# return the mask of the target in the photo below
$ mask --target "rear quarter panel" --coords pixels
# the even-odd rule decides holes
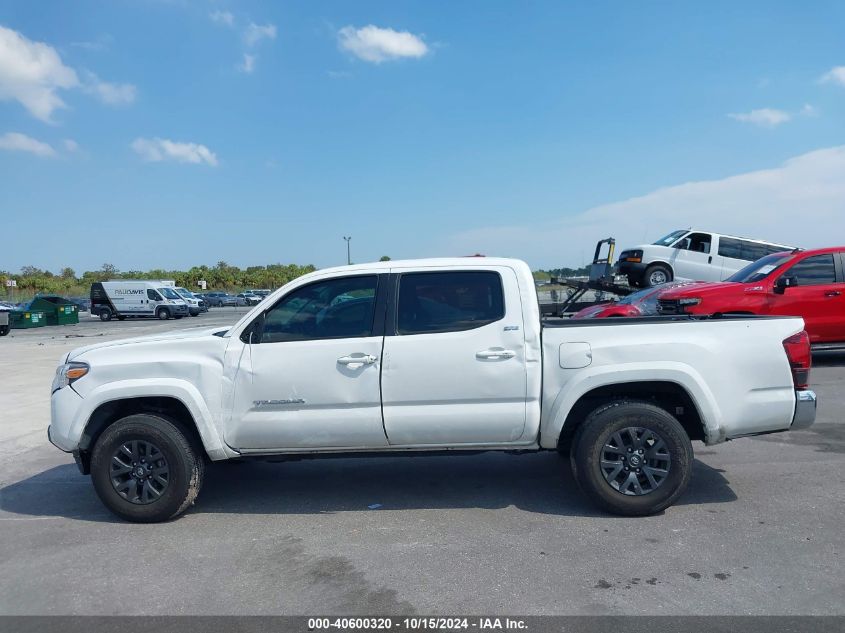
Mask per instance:
[[[692,398],[704,423],[708,443],[748,434],[789,428],[795,403],[793,379],[781,341],[803,328],[803,320],[794,318],[746,318],[705,321],[585,320],[576,326],[548,327],[543,329],[544,383],[542,400],[541,447],[554,448],[567,415],[579,398],[598,387],[642,381],[668,381],[682,386]],[[592,358],[586,367],[565,370],[561,365],[562,350],[583,348],[588,344]]]

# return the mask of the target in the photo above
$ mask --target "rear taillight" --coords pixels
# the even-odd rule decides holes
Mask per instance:
[[[811,366],[811,352],[809,336],[805,330],[799,333],[791,336],[783,341],[783,346],[789,361],[792,373],[794,386],[797,389],[807,389],[809,382],[809,377]]]

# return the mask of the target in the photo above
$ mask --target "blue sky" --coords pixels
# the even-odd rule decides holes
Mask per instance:
[[[130,0],[61,2],[8,0],[0,5],[0,210],[3,214],[0,269],[16,270],[24,265],[89,270],[109,261],[122,270],[212,265],[221,259],[240,266],[278,262],[329,265],[345,263],[344,235],[352,235],[353,260],[366,262],[387,254],[395,258],[481,253],[521,257],[537,268],[582,264],[599,238],[614,234],[624,246],[688,225],[811,246],[824,245],[845,222],[845,2],[642,2],[254,2]]]

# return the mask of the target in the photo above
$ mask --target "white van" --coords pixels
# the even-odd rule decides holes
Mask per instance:
[[[652,244],[640,245],[622,252],[617,263],[619,273],[626,276],[631,286],[651,287],[674,280],[685,281],[721,281],[738,271],[749,263],[772,253],[795,250],[795,247],[746,238],[742,238],[694,229],[675,230]]]
[[[189,314],[189,308],[185,301],[173,288],[159,281],[139,280],[117,280],[93,283],[91,287],[91,315],[98,315],[103,322],[115,318],[122,320],[128,317],[155,317],[160,319],[181,318]]]

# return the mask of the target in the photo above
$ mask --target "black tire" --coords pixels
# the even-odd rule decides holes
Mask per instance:
[[[99,317],[101,321],[106,322],[112,320],[112,313],[110,309],[104,308],[99,311]]]
[[[179,427],[168,419],[153,414],[135,414],[119,420],[107,428],[97,440],[91,456],[91,474],[96,493],[110,511],[128,521],[146,523],[166,521],[178,516],[194,503],[202,486],[205,465],[201,451],[194,447]],[[125,495],[117,491],[119,478],[113,478],[113,465],[116,459],[131,458],[121,447],[132,447],[133,443],[155,447],[163,458],[155,462],[159,470],[167,468],[166,482],[158,497],[150,501],[141,501],[139,489],[131,481]],[[129,496],[138,493],[134,501]]]
[[[161,320],[167,320],[171,318],[170,310],[166,308],[159,308],[156,312],[157,318]]]
[[[125,316],[121,315],[120,315],[116,318],[120,321],[124,321],[126,318]]]
[[[642,280],[642,287],[653,287],[667,283],[673,280],[673,276],[672,271],[669,266],[661,263],[657,263],[649,266],[646,270]]]
[[[0,336],[4,336],[8,335],[10,330],[10,326],[8,325],[2,325],[4,326],[0,326]]]
[[[198,317],[200,313],[198,312],[192,312],[191,314],[190,312],[190,316],[194,317]]]
[[[174,315],[173,318],[177,320],[182,318],[184,316],[182,315]]]
[[[657,406],[642,401],[620,400],[603,405],[591,413],[577,430],[572,446],[571,463],[574,476],[581,489],[600,507],[612,513],[627,516],[643,516],[658,513],[671,505],[683,494],[690,480],[693,460],[693,452],[690,440],[684,428],[671,414]],[[629,429],[642,430],[642,440],[656,438],[663,443],[665,450],[659,448],[656,440],[652,445],[642,444],[644,453],[637,457],[620,444],[618,451],[610,446],[618,443],[613,437],[627,436],[628,441],[634,438],[627,433]],[[620,461],[629,464],[612,479],[611,474],[617,469],[610,460],[616,452],[620,454]],[[658,466],[668,471],[657,484],[653,485]],[[660,449],[654,458],[649,457],[649,452]],[[634,459],[642,468],[636,469]],[[619,485],[620,478],[626,481]],[[648,477],[644,473],[648,466]]]

